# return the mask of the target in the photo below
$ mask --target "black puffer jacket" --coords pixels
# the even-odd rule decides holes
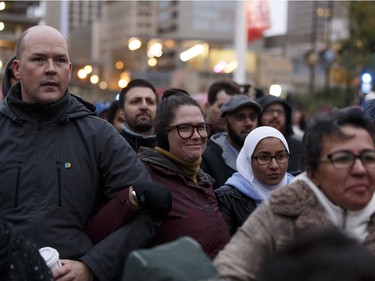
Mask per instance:
[[[21,100],[20,84],[16,84],[9,92],[0,109],[0,217],[13,223],[18,231],[34,240],[38,247],[51,246],[59,251],[61,258],[84,260],[101,280],[108,280],[117,265],[110,254],[116,256],[121,249],[118,238],[110,237],[94,247],[84,231],[86,223],[103,201],[114,197],[117,192],[137,181],[141,181],[151,179],[134,151],[108,122],[95,116],[93,106],[67,93],[60,101],[48,106],[26,103]],[[110,243],[116,239],[116,245]],[[103,261],[107,258],[108,262]]]
[[[225,185],[215,190],[216,195],[220,209],[230,229],[230,234],[233,235],[236,231],[238,227],[242,225],[249,215],[255,210],[256,206],[255,200],[248,196],[247,196],[234,187],[230,185]]]

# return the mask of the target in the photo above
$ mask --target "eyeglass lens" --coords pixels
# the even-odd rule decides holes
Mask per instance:
[[[276,113],[279,115],[285,115],[285,110],[279,109],[267,109],[264,113],[264,114],[269,115],[274,115]]]
[[[201,138],[205,138],[209,136],[211,127],[207,124],[192,125],[190,124],[184,124],[182,125],[176,126],[177,131],[180,137],[184,139],[188,139],[192,137],[194,133],[195,128],[196,129]]]
[[[339,168],[346,168],[351,167],[354,163],[355,159],[359,159],[362,161],[363,165],[369,168],[375,168],[375,151],[365,151],[358,155],[356,155],[349,151],[338,151],[340,152],[333,153],[327,156],[328,159],[330,159],[334,167]]]
[[[273,160],[271,159],[275,159],[277,163],[284,163],[288,162],[289,158],[289,154],[287,153],[280,153],[273,156],[269,154],[261,154],[254,157],[258,163],[260,165],[264,165],[268,164]]]

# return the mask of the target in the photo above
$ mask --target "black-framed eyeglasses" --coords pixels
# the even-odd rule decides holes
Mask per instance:
[[[263,113],[263,115],[273,115],[276,113],[278,114],[276,115],[283,116],[285,115],[285,110],[281,109],[266,109]]]
[[[210,134],[211,133],[212,125],[207,123],[201,123],[197,124],[182,124],[166,127],[164,130],[168,132],[174,129],[176,129],[179,136],[183,139],[188,139],[192,137],[195,129],[198,132],[199,136],[203,138],[207,138]]]
[[[366,168],[375,169],[375,151],[373,150],[367,150],[357,155],[350,151],[338,151],[330,154],[320,159],[320,162],[330,161],[335,168],[339,169],[343,169],[352,167],[356,159],[360,159],[362,163]]]
[[[262,153],[252,157],[253,158],[256,160],[259,165],[267,165],[273,160],[271,159],[275,159],[277,163],[287,163],[289,160],[290,154],[286,152],[282,152],[284,153],[279,153],[273,156],[269,154],[265,153]]]

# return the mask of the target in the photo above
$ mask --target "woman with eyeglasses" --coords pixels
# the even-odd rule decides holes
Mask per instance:
[[[219,204],[219,206],[230,229],[232,236],[259,204],[268,199],[272,191],[280,187],[289,183],[293,178],[292,174],[287,173],[289,156],[289,148],[286,139],[277,129],[267,126],[261,126],[251,131],[246,138],[243,146],[237,158],[236,165],[238,172],[234,173],[226,182],[225,185],[215,191]]]
[[[225,248],[215,257],[214,264],[224,280],[255,280],[259,269],[266,258],[274,253],[296,238],[300,234],[321,228],[335,227],[361,243],[375,254],[375,201],[374,193],[375,183],[375,127],[371,120],[366,117],[360,108],[347,108],[317,115],[309,124],[303,138],[306,172],[299,175],[289,184],[272,192],[271,197],[257,208],[237,231]]]
[[[223,216],[219,209],[212,185],[212,178],[200,169],[201,157],[206,147],[207,141],[211,131],[211,125],[206,123],[199,103],[182,90],[175,89],[165,92],[158,106],[155,120],[156,148],[140,147],[139,154],[153,180],[167,187],[172,194],[172,208],[167,217],[163,222],[150,244],[152,246],[171,241],[183,236],[189,236],[198,241],[207,255],[212,258],[219,252],[230,239],[229,231]]]
[[[114,198],[102,206],[98,212],[89,220],[86,230],[93,243],[98,243],[129,221],[132,213],[138,213],[141,208],[143,220],[159,227],[156,233],[147,224],[137,225],[144,229],[143,237],[148,236],[147,244],[142,240],[146,248],[172,241],[183,236],[189,236],[199,242],[205,253],[213,259],[230,239],[229,229],[219,208],[213,189],[213,179],[200,169],[201,158],[211,131],[211,125],[205,122],[199,103],[191,97],[185,90],[173,88],[165,91],[156,113],[155,125],[156,143],[156,148],[140,147],[138,154],[149,173],[155,185],[166,187],[172,197],[172,207],[166,206],[163,194],[159,191],[145,184],[132,185],[137,187],[127,201],[127,195],[121,192]],[[125,243],[130,244],[135,241],[130,240]],[[160,217],[164,218],[160,225]]]

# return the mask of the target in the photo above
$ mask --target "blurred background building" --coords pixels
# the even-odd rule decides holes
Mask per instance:
[[[13,52],[16,40],[22,31],[35,24],[48,24],[60,30],[69,41],[74,72],[71,83],[71,90],[90,101],[103,100],[111,100],[130,79],[139,78],[149,79],[160,91],[169,87],[179,87],[187,89],[192,94],[205,94],[210,83],[219,78],[232,78],[238,66],[235,49],[236,12],[238,1],[65,1],[8,1],[0,2],[0,22],[5,26],[0,32],[0,59],[3,65]],[[336,82],[331,79],[336,51],[334,43],[337,38],[348,36],[347,13],[347,2],[339,1],[288,1],[287,30],[285,34],[262,38],[248,43],[243,59],[246,71],[246,82],[267,92],[271,85],[276,84],[281,85],[283,95],[289,92],[309,92]]]
[[[41,19],[42,13],[40,6],[40,1],[6,1],[4,2],[0,1],[0,72],[1,78],[4,71],[4,67],[7,61],[14,53],[17,39],[24,30],[39,23]]]

